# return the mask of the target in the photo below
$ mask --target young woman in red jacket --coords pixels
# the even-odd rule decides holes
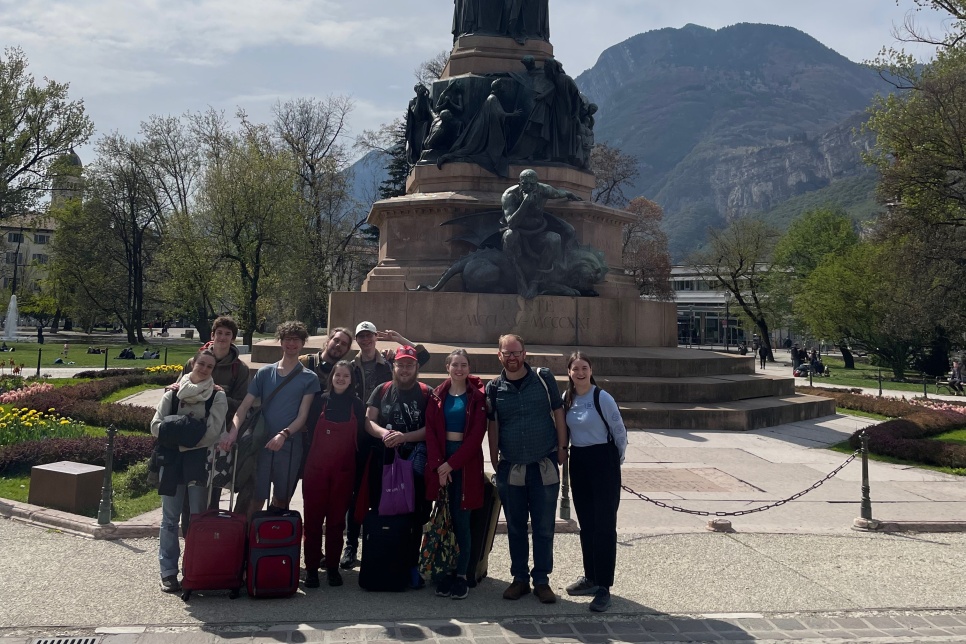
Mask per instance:
[[[426,441],[428,454],[426,484],[428,500],[436,500],[441,487],[448,486],[449,501],[459,552],[456,569],[440,581],[436,590],[437,596],[464,599],[468,594],[467,574],[470,563],[471,536],[470,531],[470,512],[483,505],[483,456],[482,443],[486,426],[485,399],[482,380],[470,373],[468,354],[464,349],[455,349],[446,359],[446,367],[449,378],[434,390],[426,409]]]

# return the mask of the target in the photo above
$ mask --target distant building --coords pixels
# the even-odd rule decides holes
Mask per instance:
[[[731,293],[721,288],[715,278],[701,274],[697,267],[692,265],[676,265],[671,268],[670,279],[677,306],[678,340],[680,345],[697,344],[735,345],[744,340],[751,341],[750,337],[746,338],[736,311],[732,306]]]
[[[47,276],[51,255],[51,245],[55,232],[56,224],[52,219],[35,216],[15,216],[0,220],[0,251],[2,255],[0,263],[1,287],[7,291],[12,292],[16,283],[16,293],[35,292],[40,290],[39,281]]]

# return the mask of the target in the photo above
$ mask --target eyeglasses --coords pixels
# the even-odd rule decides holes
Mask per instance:
[[[501,351],[500,353],[503,358],[517,358],[521,357],[524,352],[522,351]]]

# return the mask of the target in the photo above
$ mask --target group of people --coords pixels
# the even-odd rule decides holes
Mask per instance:
[[[532,591],[543,604],[557,601],[548,579],[553,569],[553,539],[561,466],[569,457],[573,500],[580,527],[583,573],[566,591],[573,595],[595,595],[589,608],[602,612],[609,607],[616,562],[616,522],[627,433],[614,398],[596,387],[590,358],[577,351],[567,362],[568,388],[562,397],[551,371],[529,366],[522,337],[502,335],[497,352],[503,372],[485,385],[473,372],[468,351],[456,348],[445,358],[446,380],[434,389],[419,381],[419,369],[431,359],[426,349],[391,330],[380,331],[370,322],[361,322],[353,333],[342,327],[332,329],[321,352],[301,355],[309,334],[302,322],[283,322],[276,331],[283,358],[258,370],[252,381],[234,346],[237,324],[224,316],[214,322],[212,341],[187,363],[179,381],[165,392],[150,427],[156,436],[171,412],[206,419],[207,429],[194,446],[182,448],[183,462],[165,488],[159,553],[162,591],[178,592],[178,532],[182,512],[196,513],[217,502],[221,490],[209,490],[204,469],[196,466],[215,445],[228,451],[236,441],[256,400],[260,401],[267,439],[258,449],[254,489],[244,510],[250,515],[265,505],[287,509],[300,475],[304,505],[305,587],[318,588],[323,566],[330,586],[342,586],[341,572],[358,566],[360,529],[354,508],[378,509],[383,465],[399,457],[412,462],[415,488],[414,540],[405,547],[413,589],[425,584],[417,569],[422,528],[445,487],[459,554],[452,569],[436,581],[437,596],[465,599],[476,571],[470,555],[472,539],[470,513],[484,504],[484,437],[506,519],[513,580],[502,596],[515,601]],[[398,348],[383,355],[375,347],[378,340],[395,342]],[[528,523],[532,526],[533,567],[530,562]],[[354,340],[360,349],[352,360],[346,359]]]
[[[809,373],[819,376],[824,376],[829,375],[828,369],[822,360],[820,352],[815,348],[809,351],[795,343],[790,349],[790,353],[794,375],[799,376],[808,376]]]

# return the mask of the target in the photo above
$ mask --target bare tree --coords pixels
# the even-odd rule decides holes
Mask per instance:
[[[599,143],[594,146],[591,153],[591,168],[596,178],[596,184],[592,197],[593,201],[602,205],[618,208],[625,206],[629,201],[623,190],[630,188],[639,174],[639,165],[636,157],[625,154],[618,149]]]
[[[663,211],[659,205],[643,197],[638,197],[631,200],[625,210],[634,215],[636,221],[624,227],[622,239],[622,254],[624,269],[633,276],[641,294],[647,297],[664,301],[673,301],[674,295],[670,282],[671,263],[668,247],[668,236],[661,228]]]

